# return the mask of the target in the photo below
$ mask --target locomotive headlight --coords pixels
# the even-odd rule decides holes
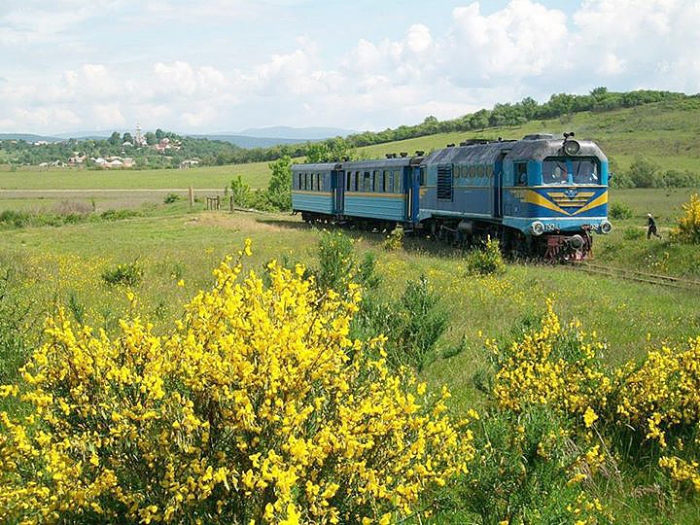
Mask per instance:
[[[563,145],[564,152],[568,155],[574,155],[578,154],[581,148],[580,143],[575,140],[566,140]]]
[[[602,221],[600,225],[600,229],[603,234],[607,234],[611,232],[612,228],[612,224],[609,221],[606,220]]]
[[[533,235],[538,236],[543,234],[545,230],[544,224],[542,222],[536,221],[537,222],[533,222],[531,226],[531,230]]]

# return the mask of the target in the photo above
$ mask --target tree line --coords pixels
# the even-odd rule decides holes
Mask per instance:
[[[542,105],[529,96],[516,103],[496,103],[492,109],[483,109],[454,119],[441,121],[430,115],[421,124],[405,125],[378,132],[365,132],[313,142],[277,145],[273,147],[245,149],[225,141],[183,136],[159,129],[144,134],[145,145],[138,145],[131,134],[114,132],[109,138],[80,140],[74,139],[37,146],[28,141],[0,141],[0,160],[13,165],[38,165],[42,163],[68,163],[71,157],[85,156],[87,167],[95,166],[93,159],[119,156],[134,158],[134,168],[178,168],[184,160],[194,159],[203,166],[238,164],[257,162],[271,162],[286,157],[297,158],[306,157],[308,162],[331,162],[354,156],[355,148],[403,140],[440,133],[481,130],[505,126],[518,126],[530,121],[569,117],[576,113],[589,111],[602,112],[654,103],[699,97],[668,91],[642,90],[628,92],[612,92],[603,87],[596,87],[588,95],[554,94]],[[162,150],[153,147],[165,138],[176,143],[179,147]]]

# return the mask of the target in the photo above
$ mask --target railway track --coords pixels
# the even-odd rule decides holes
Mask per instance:
[[[617,267],[606,266],[587,262],[571,262],[571,266],[585,272],[599,275],[603,275],[626,280],[674,288],[697,291],[700,292],[700,281],[681,278],[658,274],[648,273]]]

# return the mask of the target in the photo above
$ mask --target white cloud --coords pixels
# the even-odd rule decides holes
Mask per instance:
[[[109,104],[96,104],[92,106],[89,125],[95,125],[97,129],[111,129],[122,128],[128,123],[121,110],[120,104],[116,103]]]
[[[497,11],[491,4],[468,1],[442,16],[449,23],[441,25],[417,12],[413,20],[403,16],[404,24],[391,38],[370,23],[384,13],[367,12],[362,24],[347,18],[335,32],[319,25],[319,19],[303,17],[334,6],[309,0],[211,0],[202,4],[173,0],[98,0],[89,4],[79,0],[50,3],[28,0],[0,14],[0,70],[0,120],[4,128],[60,132],[78,125],[113,128],[141,123],[145,130],[158,127],[182,132],[207,131],[271,125],[331,125],[359,129],[377,129],[422,121],[429,114],[445,120],[500,102],[514,102],[528,95],[543,101],[555,92],[585,93],[597,85],[620,91],[639,88],[700,91],[700,30],[700,3],[696,0],[582,0],[575,12],[549,8],[535,0],[512,0]],[[352,43],[343,39],[352,32]]]
[[[472,77],[487,80],[493,77],[509,77],[517,80],[519,77],[539,75],[560,62],[568,34],[565,15],[562,11],[550,9],[529,0],[514,0],[502,10],[487,16],[481,15],[479,3],[473,3],[466,7],[456,8],[453,13],[454,25],[449,49],[453,61],[462,78]]]

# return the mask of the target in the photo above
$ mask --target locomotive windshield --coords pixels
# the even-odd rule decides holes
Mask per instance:
[[[562,159],[548,158],[543,163],[543,184],[599,184],[599,172],[597,159],[593,158]]]

